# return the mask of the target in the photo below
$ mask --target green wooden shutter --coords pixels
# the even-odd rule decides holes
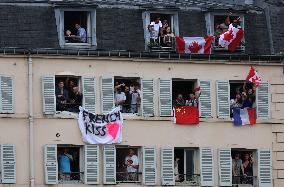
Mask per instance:
[[[103,156],[104,160],[104,184],[116,184],[116,149],[114,145],[105,145],[104,148],[104,152]]]
[[[101,96],[102,106],[101,104],[102,113],[106,114],[107,113],[111,111],[114,106],[114,82],[113,77],[102,77],[101,82]]]
[[[58,182],[58,175],[57,152],[57,145],[45,145],[44,148],[44,162],[45,180],[45,184],[57,184]]]
[[[212,117],[212,113],[211,92],[211,82],[209,81],[203,80],[199,80],[199,87],[200,85],[201,94],[199,98],[199,109],[200,115],[201,117],[205,117],[207,118]]]
[[[85,184],[99,184],[99,146],[97,145],[86,145],[84,146],[85,158],[85,173],[84,171],[85,177]]]
[[[54,114],[56,110],[56,104],[55,87],[55,76],[43,76],[42,79],[42,86],[43,104],[43,113],[46,114]]]
[[[232,166],[231,149],[229,148],[221,148],[223,149],[219,149],[218,155],[219,171],[219,186],[232,186]]]
[[[95,81],[95,77],[82,77],[83,87],[83,102],[84,108],[88,110],[90,112],[95,113],[95,99],[96,95],[95,94],[96,88]]]
[[[258,177],[259,187],[273,187],[272,176],[272,151],[268,149],[262,149],[258,150]]]
[[[229,81],[218,80],[216,83],[217,97],[217,114],[218,118],[230,118],[230,88]]]
[[[161,151],[161,171],[162,185],[175,185],[174,167],[174,150],[172,147],[168,147],[166,148],[162,148]]]
[[[142,79],[142,112],[143,116],[154,116],[154,83],[153,79]]]
[[[4,145],[1,145],[1,158],[1,180],[3,184],[15,184],[16,182],[16,154],[15,145],[6,144],[2,144]]]
[[[160,116],[171,116],[172,114],[172,80],[170,79],[160,79],[159,82],[160,92],[159,90],[160,98]]]
[[[13,78],[10,76],[6,76],[2,75],[1,77],[0,75],[0,84],[1,82],[0,90],[1,98],[0,105],[1,107],[0,112],[3,113],[13,113],[14,98],[13,89]]]
[[[156,151],[154,147],[143,147],[143,181],[144,185],[156,185],[157,176]]]
[[[200,157],[201,179],[201,186],[214,186],[214,182],[213,157],[213,149],[211,148],[207,148],[203,147],[205,148],[200,148]]]
[[[260,119],[268,119],[270,116],[270,112],[269,101],[270,103],[269,83],[267,82],[262,82],[258,88],[257,89],[257,118]]]

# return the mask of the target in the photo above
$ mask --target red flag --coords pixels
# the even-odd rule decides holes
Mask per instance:
[[[183,53],[192,54],[210,54],[211,52],[211,45],[214,39],[214,37],[213,36],[201,37],[181,37],[177,36],[176,38],[176,42],[177,48],[178,53],[185,54]]]
[[[189,106],[177,106],[176,108],[175,106],[174,113],[175,123],[178,124],[191,125],[195,124],[199,124],[199,111],[197,107]]]
[[[258,75],[256,70],[252,67],[250,67],[250,70],[246,78],[246,80],[252,82],[254,84],[255,84],[256,87],[258,87],[261,82],[261,77]]]
[[[236,28],[231,25],[230,23],[228,31],[225,32],[220,35],[219,41],[219,45],[227,49],[232,52],[234,52],[236,48],[241,42],[242,39],[244,35],[244,32],[242,28]]]

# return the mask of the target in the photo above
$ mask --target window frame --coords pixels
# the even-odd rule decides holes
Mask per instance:
[[[57,29],[59,44],[61,48],[97,48],[96,29],[96,9],[86,8],[59,8],[55,9],[55,14]],[[72,11],[77,12],[75,11],[82,12],[86,12],[87,14],[87,26],[86,30],[87,34],[87,43],[66,43],[65,40],[64,23],[65,17],[64,12],[68,12],[66,11]],[[92,38],[90,42],[88,42],[88,38]]]

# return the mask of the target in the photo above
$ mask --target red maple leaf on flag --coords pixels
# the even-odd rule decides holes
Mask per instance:
[[[233,34],[232,35],[233,31],[231,28],[230,30],[224,33],[224,40],[229,42],[233,39],[234,35]]]
[[[202,47],[203,46],[199,45],[199,43],[195,41],[193,41],[189,46],[189,48],[188,48],[191,52],[192,53],[198,53],[198,52]]]

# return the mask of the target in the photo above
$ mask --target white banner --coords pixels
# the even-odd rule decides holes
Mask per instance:
[[[121,143],[122,139],[122,135],[123,119],[119,107],[113,109],[112,111],[105,115],[103,114],[96,114],[90,113],[86,110],[84,108],[80,107],[80,111],[78,121],[80,130],[82,134],[83,141],[90,144],[108,144]]]

